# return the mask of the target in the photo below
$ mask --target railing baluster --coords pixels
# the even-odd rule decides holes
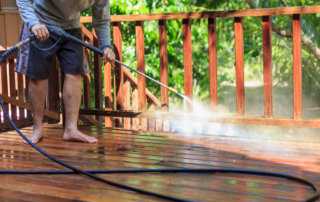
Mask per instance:
[[[12,97],[16,99],[16,88],[15,83],[16,85],[15,78],[15,64],[14,59],[10,59],[9,62],[9,74],[10,90],[10,97]],[[17,120],[17,108],[16,106],[11,104],[11,117],[13,121],[16,120]]]
[[[167,44],[167,33],[166,20],[160,20],[159,23],[159,46],[160,66],[160,82],[166,85],[168,85],[168,65]],[[162,112],[166,112],[169,110],[169,106],[168,89],[161,86],[161,110]],[[162,124],[162,120],[157,120],[156,125],[156,130],[159,131],[169,131],[169,121],[164,120]]]
[[[23,78],[23,74],[18,73],[17,75],[18,77],[18,100],[20,101],[24,101],[24,87]],[[19,119],[25,118],[25,114],[24,112],[25,110],[23,108],[19,107]]]
[[[185,90],[185,94],[188,98],[192,100],[193,98],[193,84],[192,65],[192,51],[191,32],[191,23],[190,19],[183,19],[183,42],[184,62],[184,78]],[[192,104],[188,102],[186,102],[186,108],[188,112],[192,112],[193,110]]]
[[[4,60],[1,65],[1,76],[2,76],[1,80],[2,86],[1,84],[2,89],[2,93],[3,95],[7,95],[8,97],[8,86],[7,69],[7,62],[8,61]],[[9,107],[8,103],[3,103],[7,112],[9,113]],[[4,119],[4,122],[6,122],[9,120],[4,116],[3,115]]]
[[[102,109],[103,102],[102,99],[102,63],[100,54],[94,53],[94,85],[95,89],[94,93],[95,97],[95,108],[100,109]],[[93,31],[93,42],[94,46],[99,47],[99,44],[98,39],[94,30]],[[100,116],[96,116],[96,120],[98,120],[100,126],[102,123],[102,117]]]
[[[132,110],[134,111],[138,111],[138,88],[137,86],[133,86],[132,89]],[[133,118],[132,121],[132,129],[135,130],[139,130],[139,118]]]
[[[244,116],[245,114],[245,101],[244,80],[244,53],[243,32],[243,18],[237,17],[234,18],[235,34],[235,53],[236,73],[236,93],[237,111],[237,115],[240,116]]]
[[[148,130],[153,131],[154,131],[156,127],[156,123],[154,119],[149,119],[149,126]],[[149,109],[147,110],[151,112],[155,111],[155,107],[154,103],[150,102],[152,103],[149,103],[150,105]]]
[[[136,48],[137,66],[137,70],[145,74],[145,60],[144,39],[144,30],[143,21],[137,21],[135,26],[136,30]],[[141,111],[146,111],[147,109],[146,96],[146,86],[145,77],[138,75],[138,98],[139,102],[138,105],[138,110]],[[141,129],[143,130],[147,130],[147,119],[141,119]]]
[[[292,19],[293,33],[293,83],[294,111],[294,119],[301,119],[302,117],[302,79],[301,48],[301,15],[299,14],[294,14]]]
[[[264,70],[264,112],[265,118],[272,118],[273,116],[273,96],[272,75],[272,49],[271,44],[272,40],[271,29],[271,16],[264,16],[262,17],[263,23],[263,64]]]
[[[124,110],[130,110],[130,83],[129,79],[125,77],[124,80]],[[124,118],[124,128],[126,129],[130,129],[131,127],[131,119],[129,118]]]
[[[112,89],[111,78],[111,63],[108,62],[104,67],[104,86],[105,104],[105,110],[112,110],[112,94],[111,87]],[[105,126],[108,127],[112,127],[112,121],[111,117],[106,116],[105,119]]]
[[[116,98],[115,103],[116,101],[116,106],[115,110],[123,110],[124,108],[124,85],[123,87],[124,81],[122,67],[120,64],[116,63],[114,72],[115,78],[115,93]],[[114,22],[113,25],[113,33],[114,47],[114,51],[116,55],[116,59],[122,62],[122,40],[121,27],[121,23],[119,22]],[[123,127],[122,118],[120,117],[116,117],[115,120],[115,126],[118,127]]]
[[[217,46],[216,19],[214,18],[209,18],[208,21],[208,31],[209,51],[209,69],[210,89],[210,111],[214,113],[218,113],[218,92],[217,71]]]

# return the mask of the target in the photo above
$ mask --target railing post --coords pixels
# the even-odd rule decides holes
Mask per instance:
[[[272,118],[273,116],[273,96],[272,75],[272,49],[271,44],[272,40],[271,29],[271,16],[264,16],[262,17],[263,25],[263,58],[264,78],[264,112],[265,118]]]
[[[192,65],[192,51],[191,32],[191,23],[190,19],[183,19],[183,42],[184,62],[184,78],[185,90],[185,94],[189,99],[193,100],[193,84]],[[193,110],[192,104],[188,102],[186,102],[186,108],[188,112],[192,112]]]
[[[15,70],[15,64],[14,59],[10,59],[9,62],[9,74],[10,90],[10,97],[12,97],[16,99],[17,94],[16,93],[16,87]],[[10,104],[11,106],[11,116],[12,120],[17,120],[17,107],[14,105]]]
[[[105,105],[105,110],[112,110],[112,94],[111,90],[112,86],[111,81],[111,63],[108,62],[104,67],[104,87]],[[105,118],[105,126],[108,127],[112,127],[112,121],[111,117],[107,116]]]
[[[143,21],[136,21],[136,27],[135,25],[136,31],[136,45],[137,65],[137,70],[143,73],[145,73],[145,59],[144,40]],[[138,99],[139,101],[138,106],[138,110],[141,111],[146,111],[147,109],[146,96],[146,86],[145,77],[138,75]],[[147,130],[147,119],[141,119],[141,129],[143,130]]]
[[[95,94],[94,92],[95,98],[95,108],[100,109],[102,109],[103,102],[102,99],[102,63],[100,54],[94,53],[94,80]],[[93,42],[94,46],[99,47],[99,43],[95,32],[93,29]],[[96,116],[96,121],[97,119],[99,121],[99,125],[102,125],[102,117],[100,116]]]
[[[120,64],[116,63],[114,72],[115,78],[115,94],[116,98],[115,103],[116,101],[116,106],[115,110],[123,110],[124,108],[124,88],[123,83],[124,85],[124,80],[122,68],[123,68]],[[121,22],[113,22],[113,33],[114,47],[114,51],[116,55],[116,59],[122,62],[122,41],[121,26]],[[123,126],[122,119],[121,117],[116,117],[115,119],[115,123],[116,127],[121,127]]]
[[[236,73],[236,89],[237,115],[240,116],[244,116],[245,114],[245,101],[244,80],[244,53],[243,32],[243,18],[241,17],[235,17],[234,19],[235,33],[235,53]]]
[[[301,53],[301,15],[299,14],[294,14],[292,18],[293,34],[293,83],[294,111],[294,119],[301,119],[302,117],[302,74]]]
[[[168,66],[167,45],[167,35],[166,20],[159,20],[159,46],[160,66],[160,82],[166,85],[168,85]],[[161,86],[161,110],[162,112],[166,112],[169,110],[169,106],[168,89]],[[164,119],[163,124],[161,120],[157,120],[156,123],[156,130],[159,131],[169,131],[169,121]]]
[[[214,18],[209,18],[208,21],[208,31],[209,51],[209,69],[210,89],[210,111],[214,113],[218,113],[218,92],[217,71],[217,50],[216,23],[216,19]]]

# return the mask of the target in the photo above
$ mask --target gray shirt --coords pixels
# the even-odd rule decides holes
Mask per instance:
[[[94,28],[100,43],[100,47],[103,51],[106,47],[112,49],[110,38],[110,20],[111,22],[109,0],[16,0],[19,10],[20,14],[22,18],[30,29],[34,24],[40,24],[51,25],[59,27],[63,29],[72,29],[80,27],[80,12],[92,6],[92,14],[93,28]]]

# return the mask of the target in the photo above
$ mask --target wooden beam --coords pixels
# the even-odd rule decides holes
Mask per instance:
[[[77,117],[87,125],[91,126],[92,125],[97,126],[101,126],[97,120],[90,115],[87,115],[79,114],[79,117]]]
[[[8,96],[8,86],[7,69],[7,62],[6,60],[4,61],[0,64],[1,72],[1,88],[2,86],[1,92],[3,95]],[[4,103],[5,110],[9,113],[9,107],[8,103]],[[4,122],[8,121],[8,120],[5,116],[4,118]]]
[[[7,95],[1,94],[0,95],[0,96],[3,102],[12,104],[19,107],[29,110],[31,110],[31,108],[29,104],[25,102],[18,100],[14,98],[8,97]],[[45,109],[44,112],[44,116],[46,116],[53,119],[58,120],[60,120],[60,114],[55,112],[49,111]]]
[[[183,43],[184,63],[184,80],[185,96],[187,96],[192,102],[193,98],[193,86],[192,59],[192,55],[191,28],[191,24],[190,19],[183,19]],[[192,104],[188,102],[186,102],[186,107],[188,112],[192,112],[193,110]]]
[[[18,100],[23,101],[24,101],[25,96],[24,93],[24,78],[23,80],[24,75],[19,73],[18,74]],[[24,109],[19,107],[19,117],[20,119],[25,117]]]
[[[273,96],[272,75],[272,48],[271,44],[272,40],[271,29],[271,16],[264,16],[262,17],[263,25],[263,59],[264,79],[264,114],[266,118],[272,118],[273,116]]]
[[[218,91],[217,70],[217,40],[216,23],[216,19],[214,18],[209,18],[208,21],[208,31],[209,51],[209,72],[210,100],[210,111],[217,115],[218,112]]]
[[[132,110],[137,111],[138,111],[138,88],[137,86],[133,86],[132,89]],[[135,130],[139,130],[139,119],[137,118],[133,118],[132,121],[132,129]]]
[[[243,19],[238,17],[234,17],[235,35],[235,54],[236,74],[236,89],[237,115],[240,116],[244,116],[245,114],[245,102],[244,81],[244,53],[243,32]]]
[[[111,71],[111,63],[107,62],[109,63],[105,64],[104,71],[104,88],[105,110],[112,110],[112,94],[111,90],[112,86],[111,77],[112,76]],[[112,127],[112,121],[111,117],[105,117],[105,126],[108,127]]]
[[[219,11],[195,12],[168,13],[158,14],[131,15],[115,15],[111,16],[111,22],[130,21],[137,21],[160,20],[165,20],[188,19],[211,18],[239,17],[259,16],[278,15],[284,15],[301,14],[320,13],[320,6],[304,6],[300,7],[296,7],[274,8],[252,9],[241,10]],[[92,22],[92,16],[85,16],[81,18],[81,23],[88,23]]]
[[[33,125],[34,121],[33,123],[33,118],[31,117],[27,117],[29,118],[24,118],[17,120],[13,121],[15,125],[19,128],[21,128],[25,126],[29,126]],[[8,122],[4,123],[3,122],[0,126],[0,130],[5,130],[9,129],[13,128],[11,124]],[[47,117],[44,117],[42,122],[45,123],[49,120],[48,119]]]
[[[300,14],[296,14],[292,16],[293,38],[293,84],[294,112],[294,118],[297,119],[301,119],[302,117],[302,74],[301,53],[301,16]]]
[[[60,113],[60,108],[59,103],[60,99],[59,94],[59,72],[57,66],[58,65],[57,62],[56,53],[53,57],[53,60],[51,66],[51,73],[48,79],[48,83],[47,88],[48,88],[47,99],[47,105],[46,105],[48,110],[53,112]],[[54,119],[50,119],[48,123],[53,124],[59,123],[60,122],[60,118],[59,120]]]
[[[124,110],[130,110],[130,82],[127,77],[126,79],[125,77],[124,82]],[[124,128],[126,129],[130,129],[131,127],[131,119],[129,118],[124,118]]]
[[[137,70],[144,74],[145,74],[145,59],[144,38],[144,30],[143,21],[137,21],[135,26],[136,30],[136,44]],[[141,111],[146,111],[147,109],[146,94],[146,82],[145,77],[142,76],[138,74],[138,110]],[[147,120],[145,119],[141,119],[141,129],[143,130],[147,130]]]
[[[258,116],[248,116],[244,117],[234,116],[227,116],[205,115],[198,115],[186,113],[181,113],[159,112],[144,112],[122,111],[108,111],[98,110],[80,109],[80,114],[92,115],[103,116],[114,116],[135,118],[158,119],[177,120],[181,120],[181,117],[188,117],[189,121],[195,120],[203,122],[223,123],[234,124],[257,125],[275,126],[292,127],[318,128],[320,128],[320,119],[300,119],[300,120],[289,118],[266,118]]]

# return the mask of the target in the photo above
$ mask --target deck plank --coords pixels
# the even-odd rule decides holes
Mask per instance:
[[[225,137],[201,135],[188,136],[181,134],[161,132],[149,132],[90,126],[79,126],[81,132],[98,138],[98,143],[90,144],[62,141],[63,127],[57,124],[45,126],[45,136],[38,146],[62,161],[81,169],[128,169],[195,168],[255,169],[255,170],[280,172],[300,177],[311,181],[320,186],[320,144],[243,138]],[[229,173],[131,173],[127,174],[97,174],[102,177],[117,182],[159,193],[181,198],[200,201],[289,201],[287,200],[298,201],[311,196],[313,190],[303,184],[286,179],[253,175],[248,175]],[[0,198],[6,201],[44,201],[166,201],[154,197],[136,193],[89,179],[81,175],[3,175],[0,179]],[[14,131],[0,133],[0,170],[67,170],[61,166],[51,161],[31,147],[22,143],[22,138]],[[33,129],[30,127],[20,130],[27,136],[31,135]]]

